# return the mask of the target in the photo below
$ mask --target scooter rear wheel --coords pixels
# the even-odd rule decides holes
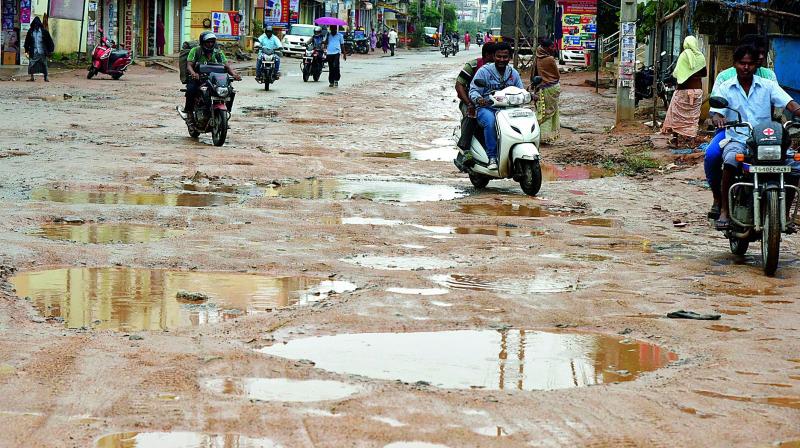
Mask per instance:
[[[88,70],[87,77],[87,79],[92,79],[96,74],[97,73],[94,68],[90,66]]]
[[[116,73],[111,75],[114,80],[116,80],[120,79],[123,75],[123,73]]]
[[[478,173],[470,173],[469,178],[473,186],[478,189],[482,189],[486,187],[491,179],[491,178]]]

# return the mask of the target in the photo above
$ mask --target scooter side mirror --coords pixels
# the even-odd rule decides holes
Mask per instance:
[[[729,104],[727,100],[725,98],[716,96],[713,96],[709,98],[709,105],[713,108],[719,109],[728,108]]]
[[[484,88],[488,87],[487,86],[487,83],[482,79],[477,79],[473,81],[477,87]]]
[[[534,76],[531,81],[532,86],[536,87],[537,86],[542,83],[543,80],[541,76]]]

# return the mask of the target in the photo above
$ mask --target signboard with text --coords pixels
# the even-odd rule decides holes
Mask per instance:
[[[596,20],[597,10],[597,0],[559,0],[558,3],[562,8],[562,35],[563,33],[561,48],[567,50],[574,50],[595,49],[597,28]]]
[[[238,11],[212,11],[211,14],[211,30],[218,38],[225,39],[239,39],[239,25],[237,17],[239,17]]]
[[[84,0],[51,0],[49,9],[50,11],[50,17],[81,21],[83,20],[84,12]]]
[[[269,26],[284,28],[288,28],[290,17],[290,0],[266,0],[266,4],[264,10],[264,25]]]

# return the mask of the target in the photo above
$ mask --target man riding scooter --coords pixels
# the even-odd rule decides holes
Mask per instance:
[[[470,85],[469,96],[472,104],[477,105],[477,121],[483,129],[488,159],[487,170],[498,170],[497,157],[497,135],[495,114],[497,110],[491,106],[492,102],[486,97],[489,93],[512,86],[524,89],[524,85],[517,70],[509,66],[512,51],[510,45],[504,41],[495,46],[494,63],[485,65],[477,71]],[[480,79],[485,87],[480,87],[475,83]]]
[[[273,33],[273,26],[264,26],[264,33],[257,39],[261,46],[261,50],[259,51],[272,50],[275,54],[275,78],[280,79],[280,59],[278,51],[283,49],[281,41]],[[261,57],[259,57],[257,61],[257,72],[260,72],[261,68]]]
[[[190,79],[186,84],[186,98],[184,107],[181,115],[187,123],[190,128],[194,128],[194,119],[193,112],[197,96],[200,96],[200,75],[197,71],[198,65],[203,64],[223,64],[228,74],[239,82],[242,78],[228,62],[224,54],[216,45],[217,38],[213,32],[205,31],[199,35],[199,46],[192,48],[187,57],[187,65],[186,69]],[[234,98],[234,94],[229,98],[228,107],[230,111]]]
[[[460,170],[464,162],[470,158],[469,148],[476,125],[476,112],[475,107],[470,100],[469,93],[470,84],[477,70],[484,65],[494,62],[494,57],[495,43],[488,43],[482,47],[482,57],[466,62],[456,80],[455,87],[457,96],[460,101],[459,108],[462,114],[461,129],[461,135],[458,141],[457,145],[461,150],[455,161],[456,165]]]

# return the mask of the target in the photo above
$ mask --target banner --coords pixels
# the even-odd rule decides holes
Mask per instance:
[[[597,27],[596,23],[597,5],[597,0],[559,0],[559,6],[562,7],[562,37],[561,48],[567,50],[581,50],[588,49],[592,50],[596,48],[596,39]]]
[[[50,0],[50,17],[81,21],[83,20],[84,12],[84,0]]]
[[[212,32],[219,38],[224,39],[239,39],[239,26],[238,19],[239,15],[238,11],[211,11]]]
[[[270,26],[283,28],[287,28],[289,24],[290,10],[290,0],[266,0],[266,6],[264,9],[264,22],[265,26]]]
[[[300,0],[289,0],[289,7],[290,13],[289,20],[290,24],[295,24],[299,23]]]

